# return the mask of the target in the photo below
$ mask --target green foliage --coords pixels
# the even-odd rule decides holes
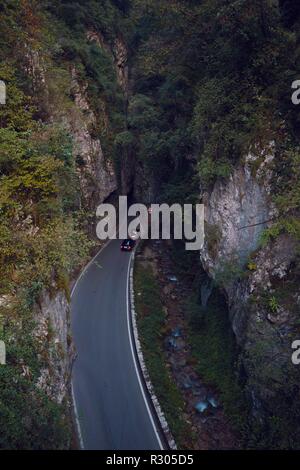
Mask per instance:
[[[187,440],[187,429],[182,415],[184,407],[184,403],[181,396],[166,367],[162,344],[163,340],[164,314],[161,302],[158,294],[159,288],[151,270],[142,266],[137,263],[134,279],[135,285],[135,292],[141,293],[136,298],[136,304],[138,327],[141,340],[147,368],[149,372],[154,389],[175,439],[180,448],[185,448]]]
[[[214,282],[220,287],[229,286],[237,280],[240,279],[246,275],[244,268],[239,264],[238,259],[235,258],[230,261],[222,262],[217,272],[216,271]]]
[[[25,292],[23,300],[19,297],[18,302],[9,306],[3,314],[4,323],[0,338],[5,341],[7,348],[7,364],[0,368],[1,391],[0,398],[0,418],[1,426],[0,449],[67,449],[70,445],[71,431],[69,417],[66,412],[64,405],[59,405],[49,398],[36,384],[40,372],[40,368],[45,365],[40,358],[40,353],[33,334],[34,323],[31,318],[32,296],[37,296],[39,289],[39,285],[32,285],[32,289]]]
[[[135,92],[132,102],[144,100],[137,117],[135,109],[132,124],[141,141],[136,156],[141,159],[162,186],[169,182],[177,174],[184,178],[192,165],[203,187],[207,187],[218,178],[227,178],[235,164],[250,150],[258,152],[280,131],[283,113],[287,121],[295,123],[296,111],[282,103],[290,103],[286,84],[292,81],[292,76],[296,74],[293,56],[295,49],[295,33],[282,26],[281,11],[277,3],[270,0],[247,2],[237,2],[220,0],[197,2],[134,0],[131,12],[135,27],[132,43],[134,48],[135,70]],[[197,167],[195,167],[191,155],[197,156]],[[292,51],[290,56],[285,53],[288,49]]]
[[[264,230],[261,236],[261,240],[262,246],[266,245],[271,241],[277,238],[280,234],[284,233],[288,233],[290,235],[295,239],[299,241],[300,239],[300,221],[297,215],[293,217],[291,216],[289,217],[281,217],[278,221],[273,223],[271,227]]]
[[[229,318],[228,306],[222,292],[218,287],[214,286],[206,307],[201,306],[201,284],[207,281],[207,276],[203,269],[197,252],[187,252],[180,241],[173,241],[174,246],[171,252],[171,256],[175,271],[191,288],[192,295],[187,297],[183,307],[188,323],[188,341],[192,349],[192,353],[198,373],[205,383],[209,384],[217,390],[226,413],[232,424],[240,434],[240,445],[246,435],[248,411],[244,389],[244,385],[239,377],[239,351]],[[213,231],[217,229],[211,225]]]
[[[189,335],[192,347],[192,353],[197,361],[197,369],[200,377],[203,377],[204,381],[217,388],[219,394],[226,413],[231,420],[233,425],[241,432],[245,431],[247,416],[247,409],[242,387],[235,373],[237,357],[237,350],[234,336],[231,330],[231,326],[229,322],[227,309],[224,298],[214,290],[208,304],[207,309],[203,311],[195,298],[187,300],[186,307],[186,311],[190,326]]]
[[[218,225],[214,225],[207,223],[205,225],[205,237],[207,245],[208,250],[211,256],[216,257],[218,245],[221,239],[222,234]]]
[[[27,146],[28,140],[26,133],[20,133],[12,129],[6,128],[0,128],[0,176],[4,175],[9,174],[13,171],[16,171],[20,162],[24,157],[26,153]]]
[[[274,194],[273,198],[279,214],[272,226],[265,230],[262,236],[262,244],[264,245],[276,238],[282,233],[287,233],[299,242],[300,240],[300,221],[299,217],[300,209],[300,156],[299,147],[290,148],[290,144],[287,149],[282,149],[280,161],[277,160],[274,171]]]
[[[107,39],[113,41],[116,35],[122,26],[121,21],[123,13],[127,11],[128,5],[126,8],[127,1],[122,3],[122,8],[115,2],[108,0],[101,0],[100,2],[95,0],[90,0],[64,1],[55,0],[48,3],[48,9],[51,13],[64,21],[76,34],[85,32],[88,28],[92,30],[100,30],[104,34]]]
[[[0,369],[1,390],[0,411],[0,420],[3,424],[1,428],[0,444],[0,448],[4,449],[21,450],[34,450],[67,449],[70,447],[70,429],[67,417],[63,413],[63,407],[50,400],[43,392],[38,390],[31,381],[20,376],[20,370],[11,366],[5,366]]]
[[[278,337],[270,336],[270,331],[264,334],[269,336],[266,341],[266,337],[257,338],[253,341],[249,342],[249,346],[245,352],[243,361],[247,366],[249,373],[249,380],[246,388],[246,392],[249,396],[254,393],[260,393],[262,400],[262,407],[261,412],[264,412],[264,420],[258,420],[253,417],[249,419],[248,446],[251,449],[290,450],[299,448],[300,442],[300,434],[297,424],[299,420],[299,378],[300,380],[299,368],[292,364],[290,353],[278,354],[280,346],[276,343],[282,341]],[[283,348],[287,352],[290,347],[289,340]]]
[[[276,313],[278,310],[279,306],[278,301],[275,296],[271,296],[268,303],[270,310],[274,313]]]
[[[32,114],[34,110],[31,104],[31,98],[25,95],[23,91],[18,87],[13,66],[8,63],[0,65],[0,80],[3,80],[6,84],[6,105],[0,107],[0,127],[3,128],[5,127],[17,131],[26,131],[36,125],[32,119]]]
[[[249,269],[249,271],[255,271],[257,268],[256,262],[255,264],[253,261],[249,261],[249,263],[247,265],[247,269]]]
[[[228,178],[232,170],[232,167],[228,161],[224,160],[220,160],[217,165],[212,158],[208,156],[209,157],[204,157],[199,161],[198,166],[198,170],[201,175],[201,179],[204,184],[207,185],[215,181],[216,178]]]

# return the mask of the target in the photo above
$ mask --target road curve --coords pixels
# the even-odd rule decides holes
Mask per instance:
[[[115,450],[161,450],[160,439],[143,393],[135,364],[128,325],[128,302],[127,289],[130,254],[120,252],[120,240],[112,240],[93,260],[79,279],[72,293],[71,310],[71,326],[77,354],[73,369],[72,380],[73,397],[80,430],[82,444],[84,449]]]

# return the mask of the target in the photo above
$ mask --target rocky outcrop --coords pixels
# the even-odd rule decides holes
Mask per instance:
[[[51,399],[60,404],[65,399],[69,399],[69,391],[72,363],[74,359],[74,349],[69,330],[70,326],[70,310],[69,303],[63,291],[59,291],[52,298],[46,291],[42,295],[38,306],[36,306],[35,315],[36,326],[34,332],[38,345],[40,358],[44,366],[41,370],[38,382],[38,386],[45,391]]]
[[[121,36],[116,37],[113,41],[108,42],[99,31],[96,32],[91,30],[87,32],[87,39],[92,42],[95,42],[100,48],[104,50],[112,57],[114,66],[115,68],[117,81],[119,86],[122,91],[124,98],[125,114],[127,114],[128,101],[131,94],[131,89],[129,75],[128,56],[128,52],[126,44]],[[132,151],[127,150],[123,152],[121,159],[121,164],[119,170],[119,189],[122,194],[128,194],[132,191],[134,184],[136,172],[135,159]]]
[[[75,107],[74,112],[64,118],[66,125],[70,130],[73,137],[75,146],[74,151],[78,174],[81,185],[81,191],[83,206],[93,209],[102,202],[112,193],[117,189],[117,182],[114,167],[111,159],[105,157],[102,150],[100,138],[92,135],[93,129],[97,127],[97,119],[88,102],[86,95],[86,85],[80,84],[78,80],[75,68],[72,68],[72,92],[74,97]]]
[[[117,189],[117,180],[111,155],[104,155],[101,144],[98,119],[89,102],[87,94],[87,84],[79,79],[75,67],[71,66],[69,75],[66,74],[64,87],[55,86],[55,81],[48,69],[52,65],[47,63],[43,56],[39,51],[32,49],[29,45],[25,45],[24,68],[31,80],[33,93],[42,119],[47,122],[62,125],[73,138],[74,148],[74,157],[80,184],[80,196],[81,203],[84,208],[92,210]],[[104,124],[107,118],[103,104],[102,120]],[[72,96],[72,102],[68,96]],[[99,96],[99,104],[101,99]]]
[[[126,98],[128,97],[129,89],[129,77],[128,58],[128,54],[127,47],[124,41],[120,36],[115,38],[115,40],[111,43],[107,42],[103,36],[100,31],[95,31],[91,30],[87,32],[87,39],[92,42],[95,42],[100,48],[105,50],[112,55],[113,61],[115,66],[117,79],[119,85],[123,91]]]
[[[227,182],[218,181],[210,192],[206,192],[203,197],[206,207],[206,239],[204,248],[201,253],[202,264],[208,273],[225,290],[228,302],[231,324],[241,351],[239,360],[240,371],[251,408],[251,419],[264,428],[273,426],[272,419],[274,412],[282,422],[292,418],[289,409],[283,404],[300,379],[300,371],[292,364],[291,357],[291,342],[299,337],[298,315],[300,299],[300,289],[297,281],[296,262],[296,244],[288,234],[282,234],[273,241],[264,246],[260,242],[262,233],[276,218],[276,210],[270,199],[273,155],[271,146],[265,156],[259,160],[250,155],[245,159],[245,163],[234,170]],[[276,432],[282,433],[281,423]]]
[[[44,58],[41,55],[38,50],[36,50],[28,44],[24,44],[24,68],[26,73],[31,79],[31,90],[32,94],[37,93],[43,92],[43,94],[48,94],[48,90],[46,80],[46,66]]]
[[[123,40],[119,36],[115,40],[113,47],[113,52],[114,60],[116,68],[118,82],[124,93],[126,99],[128,98],[129,90],[129,85],[128,64],[128,60],[127,47]]]
[[[221,270],[228,263],[242,266],[253,251],[257,249],[262,231],[271,224],[276,212],[270,197],[270,183],[271,173],[270,168],[273,158],[273,149],[271,145],[269,151],[254,175],[253,165],[257,159],[250,153],[245,160],[245,164],[235,169],[231,175],[228,181],[218,181],[214,186],[212,191],[203,193],[203,202],[205,206],[206,238],[205,248],[201,254],[202,261],[207,271],[212,275]]]

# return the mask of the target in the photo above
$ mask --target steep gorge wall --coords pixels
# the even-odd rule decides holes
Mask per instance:
[[[65,117],[67,128],[69,128],[74,140],[74,144],[77,163],[77,170],[81,186],[80,190],[83,198],[83,205],[93,209],[117,189],[117,183],[115,171],[112,160],[105,157],[102,148],[100,139],[92,135],[91,129],[96,126],[97,121],[95,115],[91,109],[85,94],[84,86],[80,85],[77,78],[75,67],[72,70],[72,91],[74,96],[75,110],[71,115]]]
[[[108,53],[112,58],[115,70],[117,81],[119,86],[122,91],[124,99],[124,131],[127,127],[127,117],[129,100],[132,94],[132,84],[130,79],[129,60],[129,54],[126,42],[119,33],[110,44],[99,31],[88,30],[87,33],[87,38],[91,43],[95,43],[100,48],[108,52]],[[123,151],[121,161],[119,164],[119,169],[118,188],[121,194],[129,194],[133,189],[136,176],[136,170],[134,153],[131,151],[129,152]]]
[[[75,358],[75,351],[70,332],[70,306],[64,291],[58,291],[54,296],[50,296],[48,292],[43,293],[39,302],[35,309],[35,314],[36,324],[34,332],[35,337],[39,345],[40,353],[44,356],[43,359],[45,366],[41,369],[38,381],[38,385],[51,399],[60,404],[67,400],[67,406],[71,405],[69,401],[70,384],[72,365]]]
[[[204,248],[200,255],[202,263],[209,275],[224,289],[227,298],[231,323],[240,350],[238,375],[245,384],[245,390],[250,408],[250,420],[255,430],[257,441],[254,445],[261,447],[289,446],[293,445],[288,428],[296,417],[295,411],[296,403],[290,403],[299,387],[300,372],[291,360],[292,350],[291,343],[300,336],[298,319],[300,292],[297,280],[296,263],[297,251],[295,242],[291,236],[283,233],[274,240],[266,244],[261,244],[263,232],[276,220],[277,212],[272,201],[272,165],[275,150],[272,143],[258,163],[253,155],[249,155],[233,172],[227,182],[218,181],[210,191],[203,194],[203,200],[205,204],[206,239]],[[295,443],[299,438],[298,431],[295,431]]]
[[[70,64],[66,77],[68,93],[72,96],[71,100],[64,95],[65,90],[55,95],[52,91],[51,76],[51,63],[47,66],[44,58],[38,52],[26,47],[27,53],[27,61],[25,68],[32,82],[32,92],[38,107],[40,102],[47,122],[61,125],[71,135],[73,142],[73,155],[80,184],[80,205],[88,209],[92,210],[117,189],[117,181],[112,156],[104,156],[100,138],[94,131],[98,126],[97,117],[90,104],[86,92],[88,85],[79,78],[75,67]],[[108,119],[102,105],[103,122]]]
[[[72,184],[75,188],[76,197],[71,210],[80,219],[90,238],[94,238],[93,226],[96,207],[119,189],[117,172],[111,148],[104,146],[102,139],[102,135],[117,132],[110,121],[109,103],[105,101],[105,93],[94,96],[92,101],[90,90],[94,84],[90,77],[84,75],[80,61],[61,60],[59,66],[47,49],[47,43],[43,44],[44,37],[38,45],[32,36],[32,31],[28,31],[28,41],[18,44],[16,55],[19,59],[16,69],[26,80],[26,99],[34,106],[35,119],[34,128],[43,129],[41,133],[46,149],[52,137],[52,129],[60,129],[70,140],[70,154],[64,155],[58,154],[69,150],[64,148],[57,150],[56,160],[67,158],[67,165],[76,176],[76,181],[65,179],[65,185]],[[33,326],[29,334],[33,337],[37,363],[42,365],[34,381],[38,388],[53,402],[60,406],[67,422],[71,410],[70,393],[70,382],[72,365],[76,354],[70,331],[70,304],[68,284],[68,276],[74,274],[61,265],[62,273],[58,274],[54,265],[50,274],[50,286],[45,287],[40,291],[40,284],[28,281],[30,294],[28,295]],[[127,51],[123,41],[117,37],[112,48],[99,41],[97,36],[96,44],[110,54],[114,70],[115,78],[122,93],[126,104],[128,89]],[[29,215],[25,220],[20,220],[18,229],[27,234],[32,244],[41,231],[41,225]],[[129,192],[132,178],[129,162],[121,162],[121,184],[125,193]],[[20,364],[21,374],[31,385],[32,377],[32,367],[28,358],[16,356]],[[41,445],[52,447],[53,443],[41,439]],[[65,241],[57,239],[58,249]],[[87,34],[88,40],[95,42],[95,38]],[[125,109],[120,109],[120,116],[125,115]],[[70,219],[70,208],[65,216]],[[19,342],[16,336],[11,341]],[[34,18],[34,12],[30,11],[30,16]],[[69,189],[65,188],[67,198]],[[24,443],[24,438],[20,436],[21,442]],[[12,347],[8,344],[9,353]],[[8,436],[9,441],[14,436]]]

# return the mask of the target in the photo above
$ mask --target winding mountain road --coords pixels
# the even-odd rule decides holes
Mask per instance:
[[[119,450],[158,450],[163,448],[162,440],[138,371],[129,319],[128,283],[131,255],[120,251],[120,240],[112,240],[105,246],[85,269],[75,285],[72,293],[71,314],[72,331],[77,354],[73,369],[72,388],[77,423],[82,449]]]

